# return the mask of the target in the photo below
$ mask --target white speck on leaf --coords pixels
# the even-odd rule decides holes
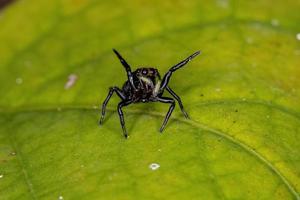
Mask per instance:
[[[58,198],[59,200],[63,200],[64,199],[63,196],[59,196]]]
[[[296,37],[298,41],[299,39],[300,41],[300,33],[297,33]]]
[[[71,88],[75,83],[78,78],[76,74],[70,74],[68,78],[68,81],[66,83],[64,88],[67,90]]]
[[[156,170],[161,167],[160,166],[160,165],[156,163],[151,163],[149,166],[150,169],[152,170]]]
[[[19,85],[23,83],[23,79],[19,77],[17,78],[16,79],[16,84],[18,84]]]
[[[0,174],[0,178],[3,178],[3,174]]]

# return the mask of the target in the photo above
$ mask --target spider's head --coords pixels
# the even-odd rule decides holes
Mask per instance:
[[[138,77],[143,77],[152,79],[156,79],[160,80],[160,75],[157,69],[153,68],[149,68],[143,67],[142,68],[138,68],[135,72],[135,75]]]
[[[153,68],[149,68],[143,67],[142,68],[138,68],[134,73],[137,78],[145,85],[150,88],[153,94],[153,96],[157,96],[157,95],[160,91],[161,79],[160,75],[157,69]]]

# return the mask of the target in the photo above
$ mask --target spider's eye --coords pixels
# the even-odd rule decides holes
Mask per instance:
[[[147,70],[145,69],[143,69],[142,72],[143,75],[146,75],[147,74]]]

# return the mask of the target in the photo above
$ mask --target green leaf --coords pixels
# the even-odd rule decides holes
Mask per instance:
[[[24,0],[15,2],[1,10],[0,28],[0,199],[199,199],[300,199],[300,80],[299,1],[229,1],[225,0],[207,1],[88,1],[78,0],[50,1]],[[191,120],[186,120],[177,106],[163,134],[158,131],[169,106],[157,103],[137,104],[124,108],[126,125],[130,135],[128,141],[123,138],[116,107],[119,100],[116,95],[111,99],[103,126],[98,127],[99,107],[105,98],[110,86],[121,86],[127,78],[123,68],[111,50],[115,47],[134,68],[141,66],[155,66],[163,74],[172,66],[197,50],[202,50],[202,54],[172,76],[170,85],[182,99]],[[71,73],[78,78],[70,88],[64,88]],[[150,169],[152,165],[159,167]]]

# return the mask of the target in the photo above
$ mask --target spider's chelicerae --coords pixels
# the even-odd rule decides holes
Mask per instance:
[[[121,102],[118,104],[117,108],[120,119],[121,124],[125,138],[129,137],[125,127],[124,115],[123,117],[122,107],[126,106],[132,103],[147,102],[158,102],[171,104],[160,130],[161,133],[163,131],[175,107],[175,101],[176,99],[182,112],[186,118],[189,118],[187,113],[185,111],[182,103],[180,98],[168,85],[170,79],[173,72],[182,67],[195,57],[200,54],[200,50],[194,53],[182,61],[170,68],[168,72],[164,75],[162,79],[157,69],[148,67],[137,68],[133,73],[130,66],[115,49],[113,49],[114,53],[115,53],[126,70],[128,79],[123,85],[122,89],[115,86],[110,88],[107,96],[102,105],[102,112],[99,124],[102,125],[105,116],[106,106],[114,91],[121,98]],[[165,89],[175,98],[164,97],[162,96]]]

